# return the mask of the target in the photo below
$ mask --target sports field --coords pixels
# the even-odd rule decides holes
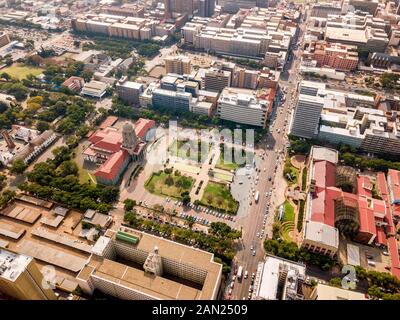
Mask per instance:
[[[44,69],[36,67],[29,66],[21,64],[14,64],[9,67],[4,68],[0,70],[0,74],[2,73],[6,73],[13,77],[18,79],[20,80],[24,79],[30,74],[36,76],[40,74],[44,71]]]

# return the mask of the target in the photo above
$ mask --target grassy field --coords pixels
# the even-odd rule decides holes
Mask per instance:
[[[14,64],[11,66],[0,70],[0,73],[4,73],[3,72],[7,73],[11,76],[20,80],[24,79],[30,74],[36,76],[40,74],[44,71],[44,69],[30,66],[28,66],[21,64]]]
[[[295,215],[293,206],[286,200],[284,203],[284,213],[282,221],[283,222],[289,221],[294,222],[295,218]]]
[[[209,182],[204,191],[203,198],[202,196],[201,202],[203,205],[212,207],[219,210],[232,214],[236,214],[238,207],[238,203],[232,196],[227,186],[223,184],[213,182]]]
[[[294,240],[290,237],[290,233],[294,230],[295,224],[294,226],[295,214],[294,209],[292,205],[286,200],[283,204],[284,210],[284,214],[281,221],[280,232],[279,230],[280,236],[281,238],[287,241],[291,241]]]
[[[145,184],[145,189],[152,193],[163,196],[167,196],[178,199],[181,199],[181,194],[185,191],[189,192],[192,188],[194,181],[191,177],[183,176],[176,176],[172,173],[173,174],[167,174],[164,172],[159,173],[153,173],[152,175]]]
[[[96,177],[88,172],[88,171],[80,167],[79,168],[79,179],[81,183],[86,183],[90,181],[92,183],[96,185],[97,184],[96,179]]]

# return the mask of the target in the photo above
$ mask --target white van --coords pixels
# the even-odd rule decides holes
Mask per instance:
[[[244,274],[244,278],[247,279],[248,277],[248,271],[246,270]]]

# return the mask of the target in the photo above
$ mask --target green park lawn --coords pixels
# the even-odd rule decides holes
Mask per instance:
[[[96,177],[92,174],[91,174],[86,170],[81,167],[79,167],[79,179],[81,183],[87,183],[89,182],[96,185],[97,184]]]
[[[285,240],[288,241],[292,241],[290,234],[293,231],[294,227],[295,214],[293,206],[286,200],[283,205],[284,207],[284,214],[282,218],[282,222],[280,232],[281,237]]]
[[[226,185],[221,183],[209,182],[206,187],[202,198],[200,202],[204,205],[215,208],[215,209],[223,211],[230,214],[236,214],[238,207],[238,203],[232,196],[230,191]]]
[[[186,191],[190,192],[194,183],[194,179],[190,177],[179,175],[181,176],[175,176],[174,173],[170,174],[166,174],[165,172],[158,172],[152,174],[145,184],[145,188],[151,193],[163,196],[166,196],[178,199],[182,199],[181,194]],[[170,180],[168,184],[168,179]]]
[[[293,206],[286,200],[284,203],[284,215],[282,221],[283,222],[289,221],[294,222],[295,218],[295,214]]]
[[[37,76],[42,73],[44,69],[36,67],[29,66],[21,64],[14,64],[9,67],[1,69],[0,73],[6,73],[13,77],[18,79],[21,80],[27,78],[28,75],[31,74],[35,76]]]

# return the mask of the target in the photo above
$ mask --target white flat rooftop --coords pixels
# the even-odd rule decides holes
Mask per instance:
[[[0,249],[0,277],[10,281],[15,281],[28,265],[31,262],[32,258],[28,256],[14,253],[4,249]]]

